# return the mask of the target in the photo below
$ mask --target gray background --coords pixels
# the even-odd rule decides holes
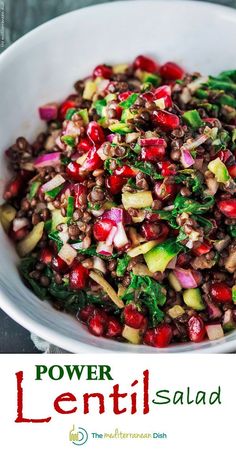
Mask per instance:
[[[5,46],[0,52],[2,51],[12,43],[30,30],[47,21],[61,14],[83,7],[108,2],[109,0],[3,0],[5,17]],[[36,353],[37,351],[30,339],[30,333],[25,330],[8,317],[5,313],[0,310],[0,353]],[[209,2],[230,6],[236,8],[236,0],[218,0],[213,1],[209,0]],[[113,2],[114,0],[109,1]]]

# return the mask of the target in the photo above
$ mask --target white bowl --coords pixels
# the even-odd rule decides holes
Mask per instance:
[[[131,61],[139,53],[154,55],[159,61],[174,60],[187,69],[199,71],[205,74],[216,74],[220,71],[236,67],[236,11],[216,5],[198,2],[170,1],[145,1],[135,2],[120,2],[91,7],[66,14],[39,27],[19,40],[3,53],[0,58],[0,88],[1,92],[0,113],[0,148],[2,153],[20,134],[31,139],[44,127],[38,118],[37,107],[48,101],[62,99],[72,91],[73,84],[76,80],[89,74],[94,66],[102,62],[110,63]],[[71,352],[133,352],[137,353],[184,352],[228,352],[236,349],[236,331],[219,341],[175,346],[163,350],[142,346],[134,346],[92,336],[87,330],[72,317],[54,310],[49,303],[40,301],[21,281],[16,268],[17,256],[2,230],[0,230],[1,253],[0,284],[0,305],[3,310],[23,326],[45,339]],[[1,193],[8,176],[4,161],[0,170],[0,189]]]

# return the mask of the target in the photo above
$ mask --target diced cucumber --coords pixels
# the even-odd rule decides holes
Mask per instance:
[[[22,240],[17,244],[17,248],[18,254],[22,257],[26,256],[27,255],[31,252],[32,252],[42,237],[44,229],[44,222],[41,222],[34,226],[34,227],[30,233]]]
[[[67,217],[62,216],[61,211],[58,209],[56,209],[52,211],[52,231],[56,230],[57,226],[60,224],[62,224],[67,223],[68,219]]]
[[[212,340],[216,340],[224,337],[224,332],[222,327],[221,324],[212,324],[210,325],[206,325],[206,330],[208,338],[212,341]]]
[[[175,319],[181,316],[185,313],[184,309],[179,305],[176,305],[174,306],[168,310],[168,312],[169,316],[173,319]]]
[[[194,129],[197,129],[203,125],[203,122],[197,110],[188,110],[190,111],[186,111],[182,116],[183,119],[187,124],[188,125]]]
[[[118,65],[114,65],[112,68],[114,74],[121,74],[125,73],[129,66],[127,65],[129,64],[117,64]]]
[[[125,325],[122,333],[122,337],[123,337],[131,343],[136,345],[141,343],[141,338],[140,331],[139,329],[135,329],[129,326]]]
[[[226,166],[225,165],[220,159],[219,157],[214,160],[211,161],[208,165],[208,169],[215,175],[217,182],[221,183],[225,183],[229,181],[230,177]]]
[[[9,204],[5,204],[0,207],[0,221],[5,232],[8,232],[11,222],[13,221],[16,215],[16,209],[10,205]]]
[[[197,311],[201,311],[201,310],[205,309],[204,303],[203,303],[201,294],[200,289],[196,288],[192,288],[194,289],[188,289],[184,290],[183,294],[183,298],[186,305],[191,308]]]
[[[223,330],[226,332],[228,332],[236,328],[236,325],[233,316],[233,311],[230,309],[229,309],[225,311],[223,321]]]
[[[78,111],[78,113],[81,117],[82,118],[85,125],[88,125],[89,121],[88,110],[86,109],[82,109]]]
[[[94,93],[95,95],[96,89],[96,84],[95,82],[91,80],[87,80],[85,83],[85,87],[83,93],[83,98],[86,100],[92,100]]]
[[[121,134],[122,135],[127,133],[132,132],[132,128],[127,125],[127,124],[120,122],[109,125],[109,128],[112,132]]]
[[[123,111],[121,117],[121,121],[127,123],[128,121],[129,120],[134,118],[135,116],[134,112],[133,114],[128,108],[124,110]]]
[[[153,202],[153,199],[151,191],[144,191],[142,192],[132,193],[126,192],[122,194],[122,201],[123,205],[126,210],[130,208],[140,209],[151,206]]]
[[[157,243],[157,241],[153,240],[146,243],[139,245],[136,247],[128,251],[127,254],[131,257],[135,257],[142,254],[145,254],[153,248]]]
[[[153,273],[160,271],[160,272],[164,272],[169,263],[180,251],[182,247],[172,239],[170,239],[156,246],[144,255],[144,258],[150,271]]]

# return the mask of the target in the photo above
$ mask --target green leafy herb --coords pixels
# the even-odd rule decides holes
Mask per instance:
[[[192,170],[188,170],[188,172],[185,172],[185,170],[181,171],[179,171],[179,172],[175,177],[175,182],[178,183],[185,182],[189,189],[190,188],[193,193],[198,193],[202,192],[203,188],[203,184],[201,179],[196,173],[196,171]]]
[[[147,276],[144,277],[132,274],[131,275],[131,282],[129,287],[126,291],[122,298],[126,301],[133,301],[133,290],[135,290],[135,295],[139,303],[146,305],[149,311],[151,323],[151,326],[155,326],[163,320],[164,314],[159,307],[164,305],[166,301],[166,292],[163,286],[153,279]]]
[[[180,228],[180,231],[176,239],[176,242],[181,242],[187,239],[188,237],[184,231],[183,232],[182,228]]]
[[[132,164],[133,168],[134,167],[145,174],[151,176],[153,179],[160,180],[164,179],[162,175],[156,172],[154,165],[153,165],[149,162],[134,161]]]
[[[50,198],[54,199],[60,192],[62,189],[64,185],[65,184],[63,184],[45,193],[49,196],[50,196]]]
[[[120,277],[124,276],[125,273],[130,260],[130,258],[127,254],[122,258],[118,258],[117,260],[117,264],[116,273],[118,277]]]
[[[32,278],[30,276],[31,270],[32,272],[35,267],[36,261],[36,259],[32,257],[29,257],[22,259],[20,263],[19,270],[20,273],[24,279],[30,286],[33,291],[40,299],[44,300],[46,297],[47,293],[47,289],[43,287],[36,281]]]
[[[134,104],[138,97],[138,94],[136,93],[132,93],[127,99],[119,104],[122,108],[127,109],[129,108]]]
[[[92,245],[92,246],[86,249],[77,249],[77,252],[84,255],[93,256],[97,256],[103,259],[108,260],[117,256],[117,254],[112,254],[114,255],[108,256],[102,255],[96,252],[96,245]]]
[[[223,90],[227,92],[229,92],[236,93],[236,83],[229,81],[225,81],[223,78],[219,77],[210,77],[207,83],[207,86],[211,89],[216,89]]]
[[[67,157],[62,157],[61,159],[61,163],[64,165],[68,165],[69,164],[71,160]]]
[[[108,104],[107,103],[106,99],[101,99],[97,100],[94,104],[94,108],[95,108],[98,115],[102,117],[103,115],[104,117],[103,112],[104,107]]]
[[[61,137],[61,141],[68,145],[72,147],[74,147],[75,143],[75,138],[73,136],[69,135],[65,135]]]
[[[72,116],[78,111],[74,108],[69,108],[66,112],[66,114],[65,119],[67,120],[71,120]]]
[[[228,225],[228,230],[231,237],[235,238],[236,236],[236,226],[234,225],[230,225],[229,227]]]
[[[86,294],[85,292],[81,290],[77,291],[73,291],[69,289],[67,284],[62,284],[58,285],[53,281],[50,285],[48,289],[49,294],[54,297],[57,301],[61,302],[62,306],[66,311],[70,312],[75,313],[81,308],[85,306],[87,299]]]
[[[34,181],[31,186],[30,189],[29,195],[29,199],[32,200],[36,195],[41,184],[41,182],[39,181]]]
[[[67,216],[68,218],[72,218],[74,211],[74,198],[73,196],[69,196],[68,198],[67,211]]]
[[[54,231],[50,233],[49,233],[48,237],[56,243],[58,250],[59,252],[63,245],[63,243],[59,236],[59,231]]]
[[[201,214],[208,211],[214,204],[215,201],[213,196],[208,195],[210,196],[205,197],[204,202],[205,200],[204,204],[200,204],[199,202],[194,200],[190,198],[183,197],[182,195],[178,194],[174,201],[175,211],[177,214],[186,213]]]

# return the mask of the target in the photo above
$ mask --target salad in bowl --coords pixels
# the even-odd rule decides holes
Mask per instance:
[[[31,144],[22,136],[5,153],[14,175],[5,188],[4,195],[5,202],[0,209],[0,219],[4,229],[14,244],[20,257],[19,271],[23,279],[39,298],[50,301],[56,309],[69,312],[86,325],[93,335],[155,347],[167,347],[173,344],[190,341],[217,340],[236,328],[236,160],[236,70],[226,71],[215,77],[188,72],[172,61],[162,65],[148,56],[140,55],[130,64],[98,65],[88,77],[75,83],[75,91],[61,103],[53,102],[39,107],[39,114],[47,128]]]

